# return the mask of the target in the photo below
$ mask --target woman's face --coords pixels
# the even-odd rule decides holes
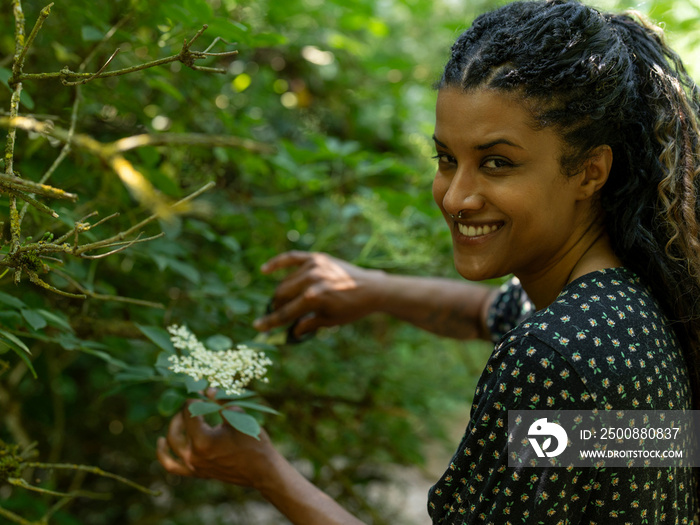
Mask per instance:
[[[455,88],[442,88],[438,95],[435,132],[438,166],[433,185],[433,195],[452,232],[455,265],[461,275],[470,280],[483,280],[513,273],[523,281],[540,278],[555,267],[583,235],[588,225],[580,205],[578,177],[566,177],[559,166],[563,142],[551,128],[533,130],[530,114],[513,96],[495,90],[483,89],[465,92]]]

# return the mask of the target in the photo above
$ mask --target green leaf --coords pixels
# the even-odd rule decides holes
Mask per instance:
[[[261,429],[260,426],[255,418],[247,414],[241,412],[230,410],[223,410],[221,413],[224,418],[237,430],[245,434],[253,437],[259,439]]]
[[[34,102],[32,98],[27,91],[23,90],[20,94],[20,101],[27,109],[32,110],[34,109]]]
[[[24,318],[30,325],[34,330],[41,330],[47,326],[47,321],[40,313],[35,310],[26,309],[22,309],[21,313]]]
[[[248,27],[241,23],[223,19],[215,19],[208,23],[208,28],[207,33],[211,36],[219,36],[224,40],[231,43],[246,44],[250,36]]]
[[[229,236],[225,236],[221,238],[221,243],[229,249],[234,252],[241,252],[241,246],[239,242],[233,237]]]
[[[174,272],[179,274],[184,277],[190,281],[194,284],[200,284],[200,274],[198,270],[193,266],[175,259],[168,259],[167,264]]]
[[[137,328],[152,342],[158,347],[171,355],[176,353],[175,349],[170,339],[169,333],[165,330],[159,327],[153,326],[147,326],[136,324]]]
[[[224,406],[239,406],[241,407],[268,413],[278,415],[281,413],[275,410],[270,407],[257,403],[250,401],[231,401]]]
[[[27,91],[23,90],[20,94],[20,101],[26,108],[30,110],[34,108],[34,104],[33,100]],[[0,67],[0,84],[4,85],[11,90],[8,82],[11,76],[11,70],[4,68]]]
[[[165,417],[170,417],[180,410],[187,397],[174,389],[167,389],[161,396],[158,403],[157,408],[160,414]]]
[[[149,86],[162,92],[169,95],[179,102],[186,100],[183,94],[169,83],[159,78],[153,77],[149,77],[147,81]]]
[[[172,364],[169,360],[169,356],[174,355],[167,352],[161,352],[158,356],[156,362],[154,366],[161,375],[166,376],[178,375],[169,368]]]
[[[248,314],[251,310],[251,305],[245,301],[231,297],[227,297],[223,300],[226,305],[234,314],[239,315]]]
[[[25,303],[13,296],[0,291],[0,302],[8,306],[19,309],[26,307]]]
[[[224,351],[233,348],[233,341],[228,337],[224,335],[220,334],[216,334],[207,338],[205,342],[205,346],[209,349],[215,351]]]
[[[206,1],[202,0],[184,0],[183,6],[192,16],[195,20],[199,20],[206,21],[210,20],[213,16],[213,10]]]
[[[79,349],[81,341],[76,336],[71,333],[63,333],[56,336],[56,341],[66,350],[71,351]]]
[[[0,329],[0,338],[3,339],[6,344],[16,351],[19,350],[26,352],[26,354],[31,355],[31,352],[24,342],[14,335],[10,333]]]
[[[92,26],[83,26],[81,30],[82,39],[87,42],[93,42],[100,41],[104,38],[104,34],[96,28]]]
[[[217,403],[205,401],[196,401],[198,402],[191,403],[188,408],[190,413],[193,417],[212,413],[220,411],[223,407]]]
[[[114,377],[118,381],[149,381],[155,377],[152,367],[144,366],[139,366],[135,367],[129,367],[122,372],[117,373]]]
[[[8,85],[9,77],[10,79],[12,73],[11,70],[3,67],[0,67],[0,83],[7,87],[9,90],[9,83]]]
[[[123,361],[115,358],[106,352],[92,348],[86,344],[85,344],[78,347],[77,349],[82,352],[99,358],[108,363],[116,366],[123,369],[128,369],[129,365]]]
[[[33,365],[29,357],[31,353],[27,346],[18,338],[12,334],[0,329],[0,345],[3,345],[14,351],[26,364],[35,379],[38,377],[33,367]]]
[[[68,320],[61,314],[56,313],[41,309],[35,310],[47,320],[49,324],[62,328],[70,332],[73,332],[73,329]]]
[[[29,356],[19,349],[11,345],[7,345],[6,341],[0,339],[0,345],[4,345],[7,346],[17,354],[22,361],[24,361],[28,368],[31,372],[34,378],[36,379],[38,378],[37,374],[29,357]]]
[[[282,45],[287,43],[288,39],[283,35],[278,33],[268,32],[262,32],[253,34],[249,46],[260,47],[273,47]]]
[[[192,393],[202,391],[206,389],[208,385],[208,381],[206,379],[202,379],[197,381],[188,375],[185,379],[185,385],[188,393]]]
[[[254,397],[258,395],[253,392],[245,390],[240,394],[228,394],[223,390],[217,390],[215,395],[215,399],[220,400],[237,400],[249,398]]]

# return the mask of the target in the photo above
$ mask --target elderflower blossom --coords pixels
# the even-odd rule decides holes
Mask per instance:
[[[174,347],[181,351],[184,355],[172,355],[168,359],[172,364],[169,369],[176,373],[184,373],[196,380],[206,379],[211,387],[223,389],[227,395],[238,395],[255,378],[267,383],[265,375],[272,362],[263,352],[254,350],[242,344],[238,344],[235,349],[229,349],[221,351],[213,351],[205,347],[189,330],[186,326],[173,325],[168,328]]]

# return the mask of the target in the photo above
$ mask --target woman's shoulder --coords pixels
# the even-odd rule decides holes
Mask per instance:
[[[687,399],[688,379],[687,370],[676,337],[644,283],[632,272],[623,268],[616,268],[585,275],[568,285],[552,305],[537,312],[510,332],[495,349],[494,358],[543,355],[547,352],[553,352],[567,363],[591,393],[601,401],[601,408],[607,405],[654,408],[681,408]],[[540,360],[528,360],[536,369]]]

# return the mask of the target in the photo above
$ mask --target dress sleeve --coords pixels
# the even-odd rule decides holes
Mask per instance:
[[[546,410],[591,410],[596,407],[580,377],[563,357],[546,344],[532,337],[524,337],[511,345],[503,344],[497,347],[488,363],[477,388],[470,421],[460,445],[443,477],[430,491],[429,510],[435,524],[508,523],[565,523],[582,514],[596,485],[597,470],[588,468],[544,467],[508,467],[508,411],[533,409]]]
[[[530,316],[535,310],[534,305],[526,294],[517,278],[513,277],[501,286],[498,294],[489,309],[486,322],[491,334],[492,341],[496,344],[502,339],[504,335]]]

